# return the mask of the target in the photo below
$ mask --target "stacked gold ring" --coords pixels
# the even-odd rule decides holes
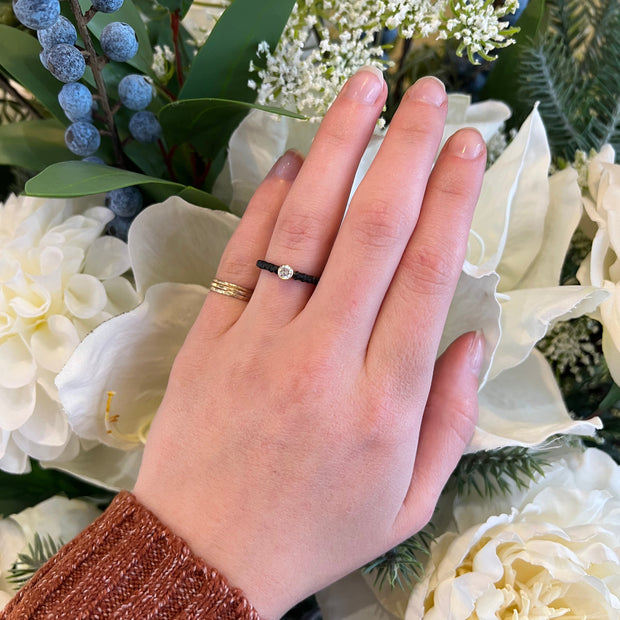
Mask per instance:
[[[217,293],[235,298],[246,302],[250,300],[253,290],[239,285],[214,278],[211,283],[210,290]]]

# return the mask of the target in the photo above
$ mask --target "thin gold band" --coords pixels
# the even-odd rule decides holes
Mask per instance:
[[[236,284],[217,279],[213,279],[210,286],[210,290],[217,293],[235,298],[246,302],[250,300],[253,290]]]

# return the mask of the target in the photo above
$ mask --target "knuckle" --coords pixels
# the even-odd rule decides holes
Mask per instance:
[[[235,282],[243,286],[248,279],[250,272],[249,266],[248,257],[238,252],[230,251],[225,254],[219,267],[217,277],[222,280]]]
[[[408,255],[401,263],[401,267],[409,277],[402,278],[407,286],[413,288],[415,293],[441,293],[452,286],[457,271],[453,255],[450,251],[437,247],[424,246],[412,248]]]
[[[321,222],[313,212],[309,211],[292,213],[287,215],[278,223],[277,240],[278,246],[282,246],[284,250],[298,250],[300,246],[305,247],[320,240],[322,236],[321,229]]]
[[[394,244],[402,238],[405,225],[404,218],[399,209],[393,204],[383,198],[375,198],[370,201],[368,206],[363,207],[352,220],[352,234],[356,242],[367,248],[379,250],[387,250],[393,248]]]
[[[459,445],[460,448],[465,449],[472,437],[477,419],[478,413],[478,405],[477,396],[475,391],[470,395],[463,394],[457,398],[451,401],[449,414],[446,418],[449,426],[448,431]]]

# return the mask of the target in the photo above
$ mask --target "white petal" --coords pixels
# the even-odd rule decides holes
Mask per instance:
[[[573,420],[568,414],[552,370],[542,354],[534,349],[530,356],[520,365],[505,371],[491,382],[490,380],[479,393],[479,421],[473,438],[466,452],[493,449],[510,445],[531,446],[540,444],[554,434],[592,435],[601,426],[598,417],[587,420]]]
[[[487,373],[493,362],[496,348],[500,338],[500,319],[501,307],[495,296],[496,289],[499,278],[495,272],[481,278],[474,278],[462,272],[457,285],[455,294],[451,303],[441,339],[439,350],[440,354],[459,336],[469,331],[482,330],[485,340],[485,357],[480,375],[482,384],[486,379]]]
[[[20,449],[17,446],[11,437],[8,437],[8,441],[4,442],[4,432],[3,435],[3,446],[2,455],[0,458],[0,469],[9,473],[16,474],[21,474],[31,472],[30,462],[26,454]]]
[[[38,365],[52,372],[57,373],[61,370],[69,357],[80,341],[77,331],[69,319],[61,315],[52,315],[34,331],[30,342],[32,353]]]
[[[458,130],[465,127],[475,127],[481,134],[486,142],[497,133],[504,123],[511,115],[511,110],[505,103],[492,100],[471,104],[471,96],[462,94],[449,94],[448,99],[448,111],[441,146]]]
[[[118,277],[104,280],[103,284],[105,288],[108,300],[106,305],[104,311],[112,315],[117,315],[135,308],[139,304],[140,300],[136,291],[128,280],[123,277]]]
[[[18,435],[33,444],[39,444],[51,447],[64,447],[67,443],[70,431],[66,417],[59,403],[52,400],[43,389],[39,388],[36,395],[36,405],[34,413],[19,429],[19,433],[15,433],[14,437],[19,446],[24,449],[17,439]],[[36,455],[28,453],[36,458],[44,458]]]
[[[38,318],[42,316],[49,310],[51,303],[51,299],[50,292],[38,283],[35,282],[29,285],[28,291],[23,292],[21,296],[14,297],[9,303],[11,307],[18,316],[27,319]]]
[[[560,282],[561,271],[570,242],[582,216],[581,192],[577,180],[578,176],[576,171],[569,167],[549,177],[550,201],[544,225],[544,235],[540,251],[524,276],[515,288],[533,288],[557,286]]]
[[[550,157],[545,131],[538,111],[534,110],[522,126],[514,140],[485,174],[480,197],[473,217],[472,230],[484,243],[482,255],[468,256],[465,271],[476,277],[494,270],[502,275],[501,290],[511,290],[521,278],[540,250],[544,223],[548,205],[548,185],[547,176]]]
[[[604,357],[612,377],[617,384],[620,383],[620,351],[617,347],[615,339],[606,323],[605,322],[603,330],[603,336],[602,341]]]
[[[133,310],[105,322],[87,336],[75,351],[56,380],[61,402],[67,413],[71,426],[81,438],[96,440],[116,448],[130,449],[140,443],[139,433],[149,425],[162,399],[174,359],[204,302],[206,290],[201,286],[165,283],[151,287],[147,292],[144,302]]]
[[[69,461],[48,464],[44,462],[39,463],[44,467],[51,467],[71,474],[89,483],[117,492],[121,490],[131,490],[135,486],[143,454],[143,446],[128,451],[116,449],[101,444],[89,450],[84,450]]]
[[[18,428],[27,421],[34,411],[36,399],[36,394],[35,383],[33,382],[25,386],[13,389],[0,387],[0,428],[4,430],[11,431]]]
[[[130,263],[128,247],[126,243],[117,238],[107,235],[98,238],[88,247],[83,272],[102,280],[117,277],[124,273],[131,267]]]
[[[142,297],[148,287],[161,282],[172,282],[202,285],[208,287],[213,278],[223,251],[239,221],[237,217],[229,213],[194,206],[177,197],[171,197],[164,202],[153,205],[142,211],[133,222],[129,234],[129,250],[138,292]]]
[[[515,290],[509,293],[509,298],[501,302],[501,327],[502,335],[495,356],[493,367],[488,379],[492,379],[508,368],[514,367],[527,358],[537,342],[544,337],[552,322],[571,319],[591,312],[608,297],[608,292],[592,287],[570,286],[556,286],[548,288]]]
[[[25,386],[32,382],[36,373],[36,364],[30,351],[19,336],[13,336],[0,345],[0,387],[9,388],[17,388]]]
[[[95,277],[85,274],[74,274],[70,279],[64,291],[64,301],[67,308],[75,317],[82,319],[87,319],[92,317],[102,311],[107,302],[107,297],[105,289],[102,283]]]

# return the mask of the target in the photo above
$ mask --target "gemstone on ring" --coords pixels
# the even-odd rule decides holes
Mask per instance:
[[[278,267],[277,273],[278,277],[284,280],[287,280],[292,278],[294,274],[294,269],[289,265],[285,264]]]

